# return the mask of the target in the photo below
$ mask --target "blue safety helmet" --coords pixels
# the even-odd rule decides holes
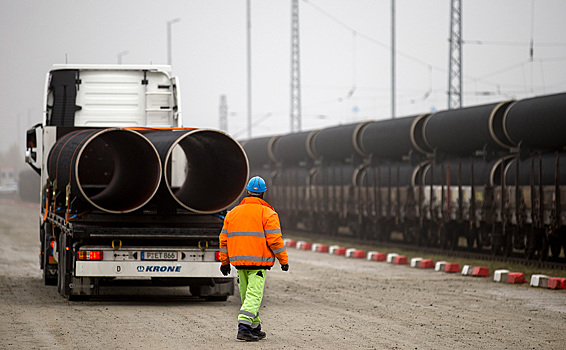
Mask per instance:
[[[265,181],[261,177],[257,176],[251,178],[246,187],[246,188],[249,192],[258,193],[262,193],[266,191],[267,189]]]

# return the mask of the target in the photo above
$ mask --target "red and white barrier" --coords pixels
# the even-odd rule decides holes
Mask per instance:
[[[546,275],[540,274],[532,274],[530,282],[530,286],[534,287],[547,288],[548,288],[548,282],[550,277]]]
[[[399,255],[396,253],[390,253],[388,254],[387,255],[387,263],[394,263],[395,256],[396,257]]]
[[[438,272],[443,272],[445,268],[445,266],[447,262],[445,261],[437,261],[435,265],[435,271]]]
[[[499,269],[494,272],[494,281],[497,282],[503,283],[507,283],[508,273],[509,275],[509,270],[503,269]]]
[[[566,289],[566,278],[549,278],[548,284],[548,288],[551,289]]]
[[[423,259],[419,257],[417,258],[412,258],[410,263],[410,267],[414,268],[418,268],[420,267],[420,263]]]
[[[526,283],[526,279],[525,278],[524,273],[516,272],[512,272],[514,273],[508,273],[507,283],[514,284],[519,284]]]
[[[444,272],[449,273],[456,273],[460,272],[460,268],[458,263],[446,263],[445,266]]]
[[[464,265],[462,269],[461,274],[465,276],[472,276],[473,272],[473,271],[475,267],[470,265]]]
[[[472,276],[477,277],[489,277],[489,268],[481,266],[478,266],[473,269]]]

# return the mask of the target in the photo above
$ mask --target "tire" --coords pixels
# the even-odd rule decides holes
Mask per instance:
[[[227,301],[228,297],[227,295],[225,296],[209,296],[204,299],[207,301],[216,302],[220,302]]]
[[[51,240],[51,236],[47,233],[51,231],[51,224],[45,223],[43,231],[43,245],[42,243],[43,251],[42,257],[43,263],[43,279],[45,285],[55,286],[58,282],[58,267],[53,267],[53,264],[49,264],[49,257],[51,254],[51,248],[50,244]],[[56,273],[52,273],[54,269]]]
[[[66,245],[66,239],[65,235],[62,231],[59,235],[58,256],[59,254],[58,267],[58,290],[61,296],[65,297],[65,298],[69,299],[70,293],[68,289],[69,281],[66,271],[67,260],[66,257],[66,251],[64,248]]]

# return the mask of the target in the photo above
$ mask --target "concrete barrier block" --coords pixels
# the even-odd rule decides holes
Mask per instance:
[[[473,269],[472,276],[477,277],[488,277],[489,275],[489,268],[481,266],[477,266]]]
[[[329,247],[329,253],[332,254],[336,254],[336,249],[340,248],[341,247],[337,245],[333,245]]]
[[[357,249],[355,248],[350,248],[346,249],[346,257],[351,258],[352,258],[354,253]]]
[[[404,265],[408,264],[408,260],[406,256],[399,255],[394,258],[393,263],[397,265]]]
[[[419,268],[420,266],[420,264],[423,259],[419,257],[417,258],[412,258],[410,263],[410,267],[415,268]]]
[[[440,262],[436,262],[435,267],[435,271],[440,272],[445,270],[445,266],[447,262],[445,261],[438,261]]]
[[[342,247],[337,247],[335,251],[335,255],[339,255],[344,256],[346,253],[346,248]]]
[[[466,265],[464,265],[462,269],[461,274],[465,276],[472,276],[474,268],[475,268],[474,266]]]
[[[299,241],[297,241],[296,246],[296,248],[301,250],[303,246],[306,242],[301,240]]]
[[[317,252],[322,253],[328,253],[329,251],[329,246],[327,245],[322,244],[318,246],[317,251]]]
[[[548,284],[548,288],[551,289],[566,289],[566,278],[549,278]]]
[[[374,257],[373,260],[376,261],[386,261],[387,257],[387,255],[386,253],[382,253],[378,252]]]
[[[366,252],[363,250],[356,250],[353,254],[353,258],[362,259],[366,258]]]
[[[495,282],[506,283],[508,278],[509,270],[503,269],[498,269],[500,270],[495,270],[494,275],[494,280]]]
[[[376,251],[369,251],[367,254],[367,260],[374,260],[376,254],[378,254],[378,252]]]
[[[429,259],[425,259],[421,260],[419,268],[426,269],[430,268],[434,268],[435,266],[435,264],[433,260]]]
[[[302,250],[312,250],[312,243],[308,242],[304,242],[301,247]]]
[[[515,272],[513,273],[508,273],[508,278],[507,283],[514,284],[519,284],[526,283],[526,279],[524,275],[524,273],[519,272]]]
[[[287,247],[296,248],[297,242],[295,240],[289,239],[284,239],[284,242]]]
[[[456,273],[460,272],[460,268],[458,263],[446,263],[445,265],[445,269],[444,271],[448,273]]]
[[[387,255],[387,263],[393,263],[396,256],[397,258],[398,254],[396,253],[390,253],[388,254]]]
[[[547,288],[548,288],[549,276],[541,274],[532,274],[530,282],[530,286],[534,287]]]

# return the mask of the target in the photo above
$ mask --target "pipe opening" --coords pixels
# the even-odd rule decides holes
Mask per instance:
[[[85,198],[92,204],[102,210],[110,212],[129,212],[138,209],[147,203],[154,195],[159,185],[161,174],[161,164],[156,150],[146,138],[135,132],[124,130],[109,129],[93,136],[88,140],[78,153],[78,160],[76,164],[76,181]]]
[[[240,197],[247,181],[249,171],[247,158],[243,150],[235,140],[223,133],[212,130],[196,130],[196,131],[184,134],[168,152],[165,169],[167,185],[172,195],[182,206],[194,211],[204,213],[212,213],[224,210]]]

